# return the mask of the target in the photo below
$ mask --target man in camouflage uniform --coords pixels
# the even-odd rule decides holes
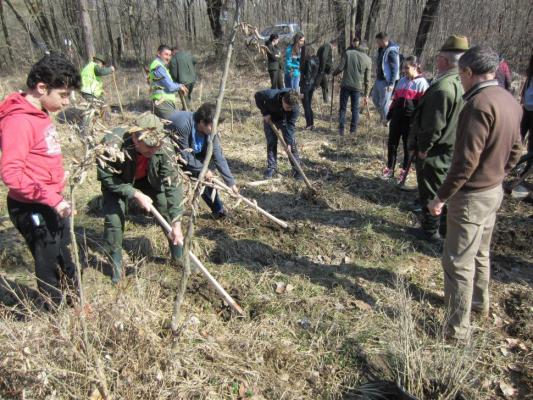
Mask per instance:
[[[137,118],[133,128],[116,128],[103,139],[108,147],[104,158],[100,159],[97,172],[98,179],[101,183],[103,198],[103,210],[105,215],[104,232],[104,248],[113,266],[113,282],[118,283],[122,275],[122,245],[127,201],[134,200],[144,211],[149,211],[152,204],[172,226],[172,231],[169,237],[169,244],[172,261],[181,259],[183,236],[181,230],[182,202],[182,186],[178,176],[178,167],[176,163],[172,146],[166,136],[162,122],[155,116],[146,112]]]
[[[462,97],[464,93],[458,74],[458,62],[460,57],[468,48],[468,41],[466,37],[453,35],[446,40],[436,57],[438,73],[416,108],[413,118],[408,145],[410,151],[414,151],[416,155],[416,168],[419,197],[422,208],[422,229],[412,232],[419,238],[435,243],[440,242],[445,232],[446,225],[444,212],[440,217],[431,215],[427,208],[428,203],[435,197],[436,192],[443,182],[450,167],[454,149],[458,117],[463,105]]]

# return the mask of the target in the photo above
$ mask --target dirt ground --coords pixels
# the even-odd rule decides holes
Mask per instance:
[[[316,131],[305,131],[303,114],[298,121],[297,140],[305,171],[318,190],[318,197],[308,197],[304,184],[290,178],[290,165],[281,150],[279,156],[280,180],[258,187],[248,187],[244,183],[261,180],[266,161],[266,148],[261,117],[252,99],[256,89],[269,87],[266,72],[258,69],[238,69],[231,72],[223,110],[226,118],[221,139],[226,156],[243,194],[291,226],[284,231],[249,208],[222,194],[231,218],[214,221],[204,204],[199,217],[193,251],[246,311],[246,318],[236,318],[200,275],[192,276],[184,309],[183,327],[178,337],[169,334],[168,322],[181,271],[166,263],[166,241],[153,219],[134,214],[126,224],[125,245],[136,268],[119,286],[112,286],[105,266],[91,262],[83,277],[91,312],[87,322],[96,357],[101,359],[112,398],[175,399],[353,399],[387,396],[384,381],[401,381],[406,391],[421,399],[456,399],[532,398],[533,296],[532,203],[506,197],[500,211],[492,247],[491,311],[488,320],[473,320],[476,328],[471,344],[451,344],[442,340],[443,282],[439,248],[416,239],[408,230],[418,224],[418,216],[407,209],[416,192],[402,190],[379,177],[384,161],[387,128],[378,125],[375,111],[362,113],[357,135],[340,141],[336,133],[337,92],[332,123],[319,89],[314,97]],[[18,295],[36,296],[32,257],[8,218],[4,186],[0,200],[0,270],[2,278],[0,316],[0,398],[86,398],[95,392],[95,370],[80,341],[79,310],[66,308],[53,315],[26,312]],[[94,169],[76,193],[78,238],[97,254],[103,230],[103,219],[98,206],[99,187]],[[129,113],[146,109],[146,88],[140,71],[120,71],[121,99]],[[208,66],[200,65],[201,82],[193,92],[194,105],[215,100],[220,74]],[[81,144],[65,142],[67,166]],[[118,104],[111,82],[107,82],[110,104]],[[107,126],[120,123],[120,115],[114,114]],[[71,127],[60,123],[60,130],[66,137]],[[19,81],[6,81],[6,87],[16,88]],[[407,184],[415,185],[414,171]]]

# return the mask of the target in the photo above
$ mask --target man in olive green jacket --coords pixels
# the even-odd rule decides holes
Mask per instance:
[[[186,98],[189,109],[191,105],[191,97],[194,86],[197,79],[196,68],[195,70],[196,61],[190,52],[174,47],[172,50],[173,55],[169,63],[169,71],[172,78],[175,82],[185,85],[188,89],[188,93]]]
[[[351,102],[351,111],[350,134],[355,135],[357,129],[359,117],[359,108],[360,98],[363,97],[363,103],[367,103],[370,90],[371,60],[366,53],[367,47],[365,43],[360,43],[358,38],[353,38],[351,45],[344,53],[342,57],[339,65],[333,73],[333,77],[343,72],[341,84],[339,106],[339,135],[343,136],[344,132],[345,118],[348,100],[349,98]]]
[[[422,230],[414,231],[415,236],[434,243],[440,242],[446,231],[445,212],[439,217],[431,215],[427,208],[428,203],[435,197],[436,192],[443,182],[450,167],[454,149],[458,117],[463,105],[462,97],[464,93],[458,74],[457,64],[460,57],[468,48],[467,38],[463,36],[450,36],[437,55],[436,59],[438,74],[420,101],[414,113],[409,139],[408,149],[416,154],[416,167],[419,198],[422,208]]]
[[[98,161],[97,177],[100,182],[103,196],[103,211],[105,215],[104,232],[104,248],[113,266],[113,282],[118,283],[122,275],[122,246],[126,207],[127,200],[135,200],[142,209],[149,212],[152,204],[172,226],[172,231],[168,238],[172,261],[181,259],[183,238],[181,230],[182,202],[182,187],[178,175],[177,165],[173,158],[174,150],[163,129],[163,125],[157,117],[147,112],[138,117],[133,128],[116,128],[105,136],[106,154]]]

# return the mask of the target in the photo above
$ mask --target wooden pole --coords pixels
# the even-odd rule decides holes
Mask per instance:
[[[329,124],[329,128],[330,132],[332,129],[333,115],[333,111],[334,93],[334,85],[335,77],[336,76],[332,75],[331,92],[330,109]]]
[[[211,275],[207,269],[193,253],[189,250],[189,255],[190,259],[195,266],[201,271],[208,281],[217,292],[227,303],[232,309],[242,316],[246,316],[243,310],[212,275]],[[152,204],[151,206],[150,211],[167,232],[169,233],[173,230],[170,225],[155,208]],[[183,245],[183,243],[181,242],[178,244]]]
[[[116,92],[119,104],[120,110],[122,115],[124,115],[124,112],[118,87],[116,80],[115,72],[114,70],[112,74],[114,85]]]
[[[288,156],[296,169],[301,175],[303,177],[304,181],[307,186],[312,192],[316,192],[316,189],[312,185],[305,174],[300,165],[290,150],[289,147],[285,141],[282,134],[279,130],[274,124],[275,123],[269,122],[270,126],[278,138]]]
[[[180,91],[179,90],[179,95],[182,105],[182,106],[185,111],[189,111],[189,109],[185,98],[182,92]]]
[[[213,183],[218,186],[226,192],[239,199],[263,215],[283,228],[286,229],[288,228],[288,224],[272,215],[247,198],[242,195],[243,194],[233,192],[225,183],[221,181],[214,177]]]

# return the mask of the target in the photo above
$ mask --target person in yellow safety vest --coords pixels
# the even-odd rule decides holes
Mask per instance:
[[[113,73],[115,70],[115,66],[105,67],[107,61],[105,57],[101,55],[95,55],[92,61],[90,62],[82,69],[81,74],[82,83],[81,94],[84,99],[90,102],[97,100],[102,100],[104,95],[103,83],[101,77]]]
[[[189,93],[186,86],[173,81],[167,66],[171,58],[171,49],[166,45],[161,44],[158,49],[157,56],[150,64],[148,78],[150,86],[150,99],[152,103],[154,114],[163,119],[169,120],[171,115],[177,110],[176,103],[176,93],[180,92],[185,96]]]

